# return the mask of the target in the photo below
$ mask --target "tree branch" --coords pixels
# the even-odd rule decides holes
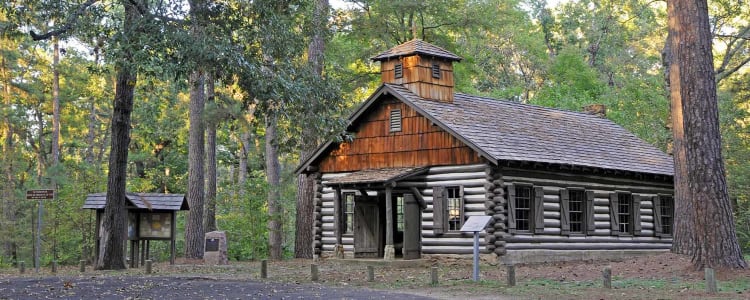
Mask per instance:
[[[40,35],[35,33],[32,29],[29,33],[34,41],[45,40],[50,38],[54,36],[57,36],[66,32],[69,31],[80,16],[86,9],[98,1],[99,0],[88,0],[82,4],[70,15],[68,17],[62,26],[57,29],[51,31]]]

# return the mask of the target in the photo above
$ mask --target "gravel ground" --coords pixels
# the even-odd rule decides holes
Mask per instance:
[[[408,294],[403,294],[359,288],[347,288],[331,287],[319,284],[300,284],[245,280],[222,280],[206,277],[170,276],[151,277],[121,276],[93,276],[87,277],[79,276],[77,277],[51,277],[33,278],[25,277],[5,278],[0,281],[0,299],[142,299],[431,299],[431,298]]]

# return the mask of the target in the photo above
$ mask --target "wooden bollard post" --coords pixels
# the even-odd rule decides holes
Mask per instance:
[[[433,266],[432,268],[431,266],[431,285],[433,286],[437,286],[439,282],[438,273],[438,268],[437,266]]]
[[[83,273],[86,271],[86,261],[84,260],[80,260],[79,263],[80,272]]]
[[[605,266],[602,273],[603,279],[603,284],[604,288],[612,289],[611,288],[612,286],[611,285],[612,273],[611,266]]]
[[[319,276],[318,271],[318,265],[316,264],[311,264],[310,267],[311,277],[311,281],[315,282],[318,281]]]
[[[710,268],[706,268],[704,269],[705,277],[706,292],[710,294],[714,294],[718,292],[717,284],[715,276],[715,272],[714,269]]]
[[[267,259],[266,261],[265,259],[261,261],[261,268],[260,275],[261,279],[266,279],[267,277]]]
[[[19,270],[20,274],[24,274],[25,272],[25,261],[20,261],[18,262]]]
[[[152,260],[149,259],[145,261],[146,273],[147,274],[151,274],[152,272]]]
[[[57,269],[58,265],[57,266],[57,261],[53,260],[51,264],[51,271],[53,274],[57,273]]]
[[[369,282],[373,282],[374,280],[374,267],[370,265],[371,266],[367,266],[367,281]]]
[[[507,282],[508,286],[512,286],[511,287],[516,285],[515,265],[508,265],[507,268]]]

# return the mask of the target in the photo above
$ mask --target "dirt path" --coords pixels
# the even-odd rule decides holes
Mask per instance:
[[[402,294],[358,288],[342,288],[325,286],[320,284],[303,284],[268,282],[245,280],[220,280],[208,277],[169,276],[155,277],[115,276],[95,276],[87,277],[80,276],[76,277],[48,277],[38,278],[20,277],[0,279],[0,299],[194,299],[432,299],[410,294]]]

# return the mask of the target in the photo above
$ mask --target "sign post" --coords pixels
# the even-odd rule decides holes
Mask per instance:
[[[37,233],[36,237],[34,258],[35,272],[39,273],[40,263],[41,233],[42,228],[43,206],[43,200],[50,200],[54,199],[54,190],[50,189],[40,189],[36,190],[26,190],[26,200],[38,200],[38,208],[37,229]]]
[[[470,216],[469,218],[460,229],[461,232],[473,232],[474,237],[473,252],[473,281],[479,281],[479,232],[483,230],[489,222],[493,216]]]

